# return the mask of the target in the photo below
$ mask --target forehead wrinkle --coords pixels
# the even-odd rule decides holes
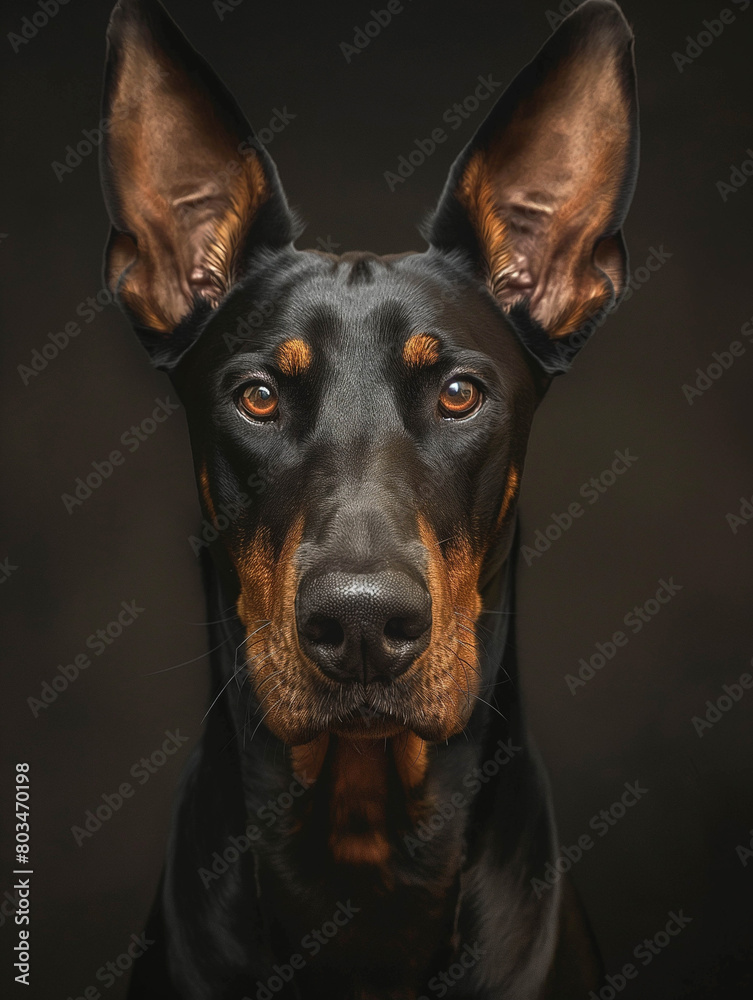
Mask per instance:
[[[384,284],[347,286],[339,282],[323,281],[317,283],[308,296],[298,299],[290,314],[296,332],[305,337],[314,339],[323,353],[346,352],[351,357],[370,352],[371,348],[379,346],[382,350],[385,343],[405,336],[413,326],[409,304],[401,299],[407,297],[408,290],[397,287],[391,281],[385,288]]]

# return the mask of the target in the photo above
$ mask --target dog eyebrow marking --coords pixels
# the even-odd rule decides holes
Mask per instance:
[[[313,354],[310,346],[303,340],[299,338],[291,338],[278,345],[275,352],[276,363],[282,373],[288,376],[294,376],[302,374],[309,368],[313,359]]]
[[[412,335],[404,344],[402,355],[404,363],[410,367],[424,367],[434,364],[439,360],[440,352],[440,344],[438,338],[428,334],[423,333]]]

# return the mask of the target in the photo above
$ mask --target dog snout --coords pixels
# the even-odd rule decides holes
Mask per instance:
[[[375,681],[387,682],[403,673],[428,646],[432,626],[431,597],[425,584],[404,568],[390,568],[371,573],[327,572],[301,580],[296,599],[296,617],[299,640],[302,649],[328,677],[341,682],[358,681],[366,684]]]

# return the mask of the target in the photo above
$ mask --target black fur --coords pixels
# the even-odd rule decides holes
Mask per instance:
[[[495,527],[512,466],[521,472],[533,414],[554,375],[564,370],[584,339],[583,330],[556,344],[520,304],[505,313],[483,282],[478,239],[453,193],[470,155],[504,127],[514,105],[540,81],[548,67],[590,32],[606,33],[619,46],[634,135],[614,211],[602,235],[615,238],[624,252],[620,230],[636,179],[637,135],[630,34],[617,7],[608,0],[588,0],[513,84],[456,163],[430,226],[428,251],[385,259],[366,254],[331,255],[294,249],[296,222],[287,207],[274,166],[261,145],[253,144],[273,193],[245,235],[242,275],[216,308],[197,297],[190,312],[169,335],[133,323],[155,365],[169,372],[186,409],[198,474],[208,476],[214,508],[228,512],[223,538],[203,560],[211,648],[212,702],[203,736],[183,776],[162,883],[146,933],[155,942],[136,965],[129,996],[134,1000],[405,1000],[438,995],[435,977],[466,958],[453,1000],[532,1000],[582,998],[598,984],[599,966],[590,931],[572,891],[562,881],[538,896],[531,885],[557,850],[546,775],[527,731],[519,696],[515,641],[515,518],[497,535]],[[480,693],[463,732],[432,742],[426,775],[413,794],[437,829],[421,840],[393,765],[386,823],[392,850],[390,884],[372,867],[337,864],[328,850],[329,757],[315,782],[293,773],[288,746],[264,725],[263,707],[244,680],[245,631],[235,610],[241,586],[231,552],[263,526],[277,557],[299,512],[306,514],[298,563],[348,561],[356,544],[389,562],[413,559],[416,512],[424,515],[438,538],[492,539],[481,569]],[[225,127],[239,140],[253,133],[233,100],[154,0],[122,0],[113,17],[104,105],[109,110],[120,50],[144,30],[209,92]],[[285,422],[249,429],[237,415],[237,388],[254,373],[275,371]],[[449,376],[471,370],[484,393],[483,411],[463,424],[435,420],[434,400]],[[349,716],[408,696],[408,681],[398,676],[386,694],[343,684],[338,711]],[[292,335],[305,337],[314,357],[309,370],[293,380],[275,369],[275,349]],[[441,360],[416,372],[401,363],[401,345],[417,329],[441,340]],[[103,178],[115,235],[124,228],[110,147],[103,151]],[[318,951],[307,941],[338,912],[351,914]],[[493,780],[482,770],[498,755]],[[288,978],[294,954],[304,960]],[[290,800],[278,813],[268,804]]]

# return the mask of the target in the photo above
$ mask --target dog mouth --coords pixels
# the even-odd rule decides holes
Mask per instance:
[[[427,742],[435,743],[446,739],[461,729],[470,715],[474,696],[470,691],[459,697],[451,697],[449,693],[420,684],[420,677],[403,679],[388,685],[355,683],[347,685],[324,685],[313,698],[309,698],[306,717],[298,720],[297,732],[288,731],[286,741],[294,745],[308,742],[324,734],[359,740],[392,739],[404,734],[412,734]]]
[[[325,732],[338,736],[374,739],[391,738],[407,731],[414,731],[416,721],[409,707],[402,709],[383,691],[370,691],[368,687],[357,685],[362,690],[349,692],[347,697],[336,699],[335,704],[325,711],[328,716]]]
[[[471,716],[481,678],[480,665],[475,645],[450,638],[426,649],[405,672],[387,679],[341,681],[327,676],[306,658],[292,640],[281,645],[278,636],[286,637],[283,629],[261,642],[257,639],[245,665],[258,703],[252,722],[264,726],[288,746],[304,745],[326,734],[356,740],[389,739],[410,733],[429,743],[439,743],[461,731]]]
[[[330,735],[340,736],[346,738],[377,739],[391,739],[406,731],[412,731],[409,726],[399,722],[395,717],[388,715],[368,714],[368,708],[364,706],[359,708],[359,716],[335,720],[329,727],[327,731]]]

